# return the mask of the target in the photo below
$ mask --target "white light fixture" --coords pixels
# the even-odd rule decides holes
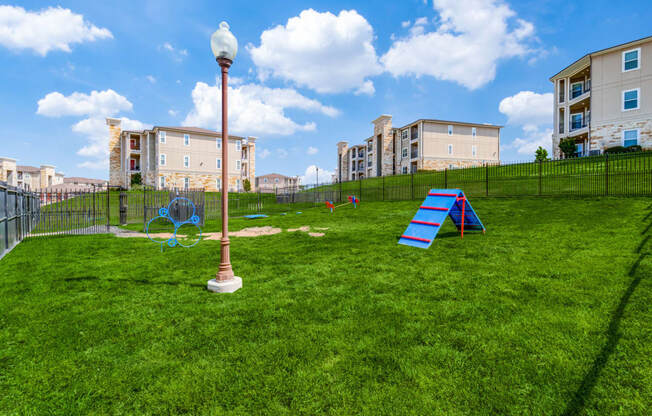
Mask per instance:
[[[237,38],[230,32],[228,23],[222,21],[219,26],[219,29],[214,32],[211,37],[211,48],[216,60],[221,58],[233,61],[237,53],[238,47]]]

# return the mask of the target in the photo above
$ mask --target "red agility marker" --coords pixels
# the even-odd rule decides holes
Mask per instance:
[[[429,243],[431,242],[431,240],[423,238],[416,237],[404,235],[402,235],[401,238],[418,241]]]
[[[450,209],[448,208],[436,207],[424,206],[420,206],[420,209],[434,210],[441,211],[447,211]]]
[[[428,196],[442,196],[451,197],[455,197],[459,196],[457,194],[445,193],[428,193]]]
[[[412,220],[411,223],[418,224],[434,226],[438,226],[442,225],[440,223],[424,221],[416,220]]]

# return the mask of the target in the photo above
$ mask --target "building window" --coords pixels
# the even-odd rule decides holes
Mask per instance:
[[[184,189],[189,189],[189,178],[187,177],[185,178],[184,179]]]
[[[218,190],[221,189],[221,180],[222,179],[218,178],[216,180],[216,186]]]
[[[477,153],[477,147],[476,145],[472,145],[472,156],[475,157],[476,157]]]
[[[238,170],[238,172],[241,168],[241,162],[240,160],[236,160],[236,170]]]
[[[183,163],[185,168],[188,168],[189,166],[189,162],[190,158],[187,154],[186,156],[185,154]]]
[[[452,125],[448,125],[448,134],[449,136],[453,135],[453,127]]]
[[[474,137],[474,139],[477,135],[477,131],[476,127],[472,127],[472,137]]]
[[[408,130],[406,129],[401,132],[401,139],[404,140],[408,139]]]
[[[241,151],[241,140],[236,140],[236,149],[237,151]]]
[[[373,150],[373,144],[374,143],[370,142],[368,144],[367,150],[368,152],[372,152]]]
[[[402,151],[402,156],[403,158],[407,158],[408,154],[408,150],[407,148],[403,148]]]
[[[217,158],[216,161],[216,167],[217,169],[221,169],[221,159]]]
[[[622,55],[622,71],[625,72],[639,69],[640,67],[639,62],[639,58],[641,49],[637,48],[632,50],[624,51]]]
[[[624,147],[628,147],[638,145],[638,141],[639,131],[638,129],[634,129],[630,130],[627,130],[623,131],[623,145]]]
[[[166,164],[166,155],[164,154],[160,154],[160,166],[165,166]]]
[[[237,179],[236,182],[236,186],[239,191],[240,188],[240,179]]]
[[[278,177],[277,179],[276,177],[274,180],[275,183],[278,183],[279,181]]]
[[[452,144],[448,144],[448,154],[451,155],[453,154],[453,146]]]
[[[404,166],[402,169],[402,173],[405,174],[409,173],[408,172],[408,170],[407,166]]]
[[[166,178],[163,176],[161,176],[159,180],[160,182],[160,187],[163,188],[166,186]]]
[[[189,144],[189,136],[188,134],[184,134],[184,146],[189,146],[190,142]]]
[[[166,143],[166,132],[164,131],[160,131],[159,133],[159,137],[160,143]]]
[[[222,144],[222,140],[221,138],[217,138],[216,141],[216,146],[219,150],[220,149]]]
[[[448,167],[449,169],[453,169],[453,165],[451,164],[449,164]]]
[[[268,178],[264,178],[264,183],[267,184],[268,182]]]
[[[635,110],[640,108],[639,97],[640,88],[635,89],[623,91],[623,111]]]
[[[575,83],[571,83],[570,94],[570,98],[571,100],[581,95],[582,95],[582,82],[573,82]]]
[[[585,127],[583,123],[583,113],[573,113],[575,114],[571,114],[571,122],[570,131],[576,130]]]

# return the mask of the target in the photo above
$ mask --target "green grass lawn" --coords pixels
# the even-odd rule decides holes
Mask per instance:
[[[429,251],[396,244],[421,201],[360,204],[359,209],[344,208],[331,215],[321,208],[258,220],[232,219],[231,230],[270,224],[285,229],[306,225],[330,228],[318,239],[301,232],[230,240],[233,268],[244,280],[244,288],[233,294],[216,294],[205,291],[206,282],[218,270],[220,241],[203,241],[193,248],[160,249],[148,240],[101,235],[26,239],[0,262],[0,414],[264,414],[571,415],[641,415],[652,406],[652,202],[649,198],[537,199],[484,198],[471,200],[488,233],[467,233],[462,241],[449,220]],[[219,221],[207,221],[205,231],[219,231]]]

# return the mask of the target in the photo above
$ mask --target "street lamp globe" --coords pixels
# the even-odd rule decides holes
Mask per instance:
[[[222,59],[228,59],[229,61],[233,61],[237,53],[238,47],[237,39],[235,37],[229,30],[229,26],[226,22],[222,21],[219,26],[219,29],[214,32],[211,37],[211,48],[214,55],[217,60]]]

